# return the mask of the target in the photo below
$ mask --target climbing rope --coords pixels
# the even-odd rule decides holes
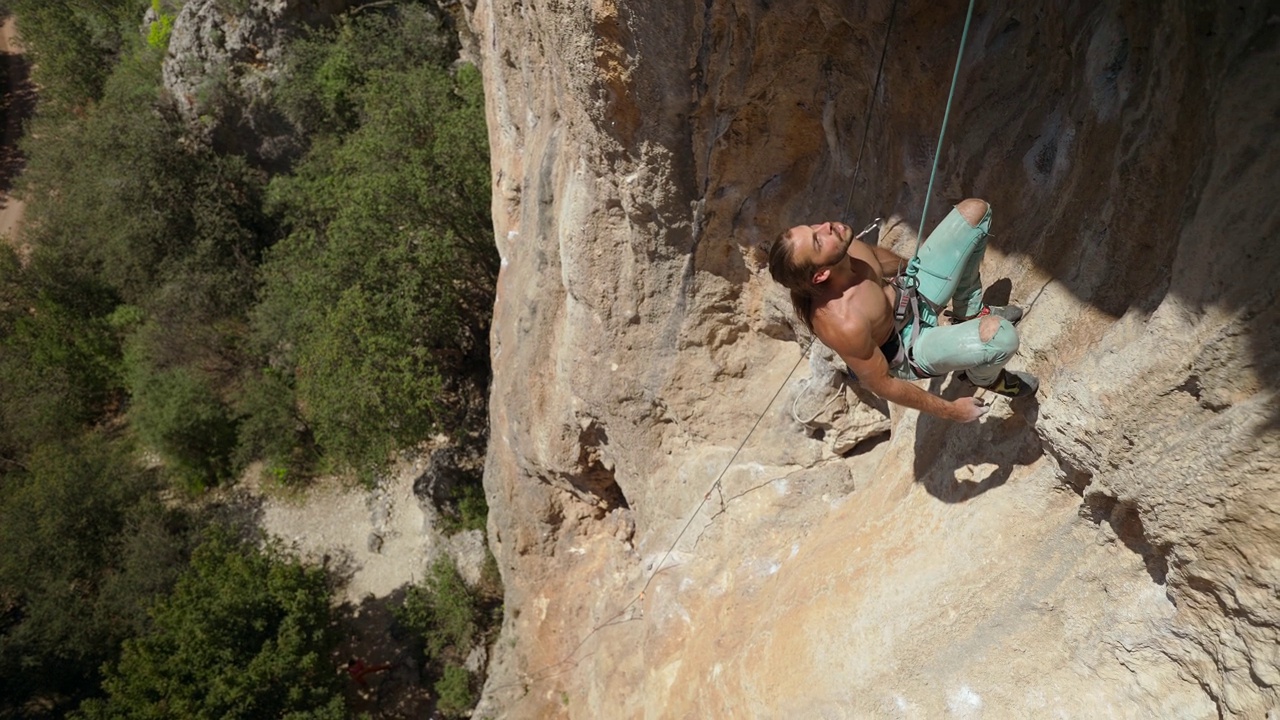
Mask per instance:
[[[863,132],[858,151],[853,175],[841,214],[841,220],[849,217],[849,209],[858,178],[872,119],[872,112],[879,89],[887,56],[887,51],[899,1],[894,0],[887,23],[880,58],[878,63],[874,82],[869,94]],[[797,405],[809,385],[812,378],[802,380],[802,388],[793,400],[791,411],[792,417],[798,424],[811,429],[814,421],[826,408],[840,396],[844,386],[836,388],[830,396],[813,415],[806,420],[801,419]],[[877,219],[858,236],[859,239],[879,224],[880,218]],[[808,356],[816,339],[812,339],[801,356],[801,360]]]
[[[697,507],[655,567],[640,592],[619,614],[625,613],[629,607],[643,598],[644,594],[696,517],[709,500],[712,494],[720,489],[723,477],[791,378],[816,341],[814,338],[770,399],[716,478]],[[895,0],[892,6],[875,80],[870,93],[867,115],[854,173],[844,210],[846,214],[857,181],[871,121],[871,111],[882,77],[890,34],[899,0]],[[974,4],[972,0],[969,5],[951,86],[944,114],[942,134],[945,128],[953,99],[964,48],[970,25]],[[874,227],[874,223],[858,235],[859,239]],[[938,155],[935,151],[934,168],[936,173]],[[833,400],[834,396],[823,405],[822,410]],[[928,192],[924,209],[927,211]],[[940,133],[939,148],[943,140]],[[931,173],[930,186],[933,178]]]
[[[835,389],[828,399],[806,420],[800,418],[798,405],[800,400],[804,397],[804,391],[808,390],[812,378],[807,378],[800,381],[801,390],[796,395],[793,401],[791,410],[793,418],[797,423],[809,428],[815,420],[821,415],[832,402],[842,394],[843,389],[843,385]]]
[[[887,54],[887,50],[898,4],[898,0],[894,0],[888,20],[881,54],[876,73],[876,78],[869,94],[868,105],[862,138],[859,149],[853,177],[850,183],[850,188],[842,212],[842,219],[848,216],[849,207],[859,174],[872,116],[872,110],[878,91]]]
[[[927,211],[938,164],[947,125],[957,83],[962,59],[972,18],[975,0],[970,0],[958,52],[950,88],[937,144],[935,148],[932,166],[923,205],[917,240],[918,245],[926,227]]]
[[[787,385],[815,342],[815,337],[793,366],[739,444],[684,525],[656,565],[638,594],[612,618],[604,624],[609,624],[626,613],[628,609],[643,598],[645,593],[658,573],[664,569],[664,565],[714,492],[720,491],[723,478],[782,391]],[[893,0],[875,80],[869,96],[868,111],[850,190],[845,207],[846,214],[859,173],[871,120],[871,111],[882,77],[889,39],[899,0]],[[833,398],[823,405],[823,409],[830,403]],[[863,234],[870,231],[870,225]],[[594,628],[588,637],[595,632]]]

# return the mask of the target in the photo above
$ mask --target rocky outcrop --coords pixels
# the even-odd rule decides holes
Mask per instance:
[[[301,151],[301,140],[297,131],[271,103],[271,91],[283,68],[285,46],[307,25],[327,21],[352,4],[351,0],[186,0],[174,21],[163,68],[163,84],[182,117],[187,120],[196,137],[225,151],[242,154],[269,166],[283,167]]]
[[[476,0],[462,5],[483,60],[493,156],[495,229],[503,259],[494,321],[491,438],[486,467],[491,539],[506,583],[506,621],[478,717],[1267,717],[1280,712],[1280,447],[1275,389],[1280,373],[1278,205],[1279,20],[1264,2],[1193,6],[1128,2],[1066,7],[987,2],[973,20],[945,143],[936,141],[964,17],[962,8],[888,2],[550,3],[539,0]],[[880,242],[910,254],[916,233],[964,196],[988,198],[996,212],[985,276],[993,292],[1029,307],[1015,364],[1043,378],[1038,403],[1014,407],[1002,400],[981,424],[958,426],[893,408],[888,441],[871,422],[865,442],[837,446],[795,422],[791,407],[806,387],[802,335],[753,251],[785,225],[811,218],[889,219]],[[927,222],[919,218],[934,153],[941,161]],[[896,11],[882,83],[871,93],[891,12]],[[968,390],[938,379],[928,387],[951,398]]]

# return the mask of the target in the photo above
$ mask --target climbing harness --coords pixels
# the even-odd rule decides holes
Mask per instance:
[[[896,368],[906,364],[918,379],[930,378],[939,376],[923,369],[914,361],[913,350],[921,328],[920,304],[926,304],[937,316],[943,308],[918,292],[919,280],[914,276],[906,274],[902,268],[889,282],[896,292],[897,298],[894,311],[894,335],[897,339],[897,352],[894,358],[889,359],[890,368]],[[904,345],[901,340],[901,334],[908,324],[912,325],[908,342]]]
[[[918,292],[918,282],[914,277],[906,276],[901,267],[898,274],[890,281],[897,293],[895,312],[894,334],[897,338],[895,358],[887,358],[892,369],[907,365],[917,378],[928,378],[936,376],[925,371],[914,362],[912,353],[920,328],[919,307],[921,300],[939,314],[940,308]],[[941,149],[953,102],[964,51],[976,0],[970,0],[967,11],[943,118],[924,201],[919,227],[922,233],[927,217],[928,204],[937,170]],[[898,4],[896,0],[891,8],[875,82],[869,100],[864,129],[854,173],[842,214],[847,216],[869,131],[872,107],[879,87],[891,32]],[[812,427],[813,420],[841,393],[839,388],[808,421],[800,420],[793,401],[793,419],[806,427]],[[901,333],[909,321],[912,325],[910,337],[905,346],[901,340]],[[874,228],[879,226],[879,217],[855,238],[860,239]],[[805,355],[812,349],[812,341]]]

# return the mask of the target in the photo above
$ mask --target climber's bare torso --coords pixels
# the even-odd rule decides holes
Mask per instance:
[[[859,376],[868,379],[888,375],[888,361],[878,347],[888,339],[894,327],[893,312],[896,292],[887,280],[907,261],[889,250],[855,241],[851,228],[839,222],[792,227],[790,237],[798,256],[825,268],[826,277],[818,283],[819,295],[814,299],[812,321],[814,332],[822,342],[840,355]]]
[[[839,336],[838,328],[853,327],[866,330],[870,342],[878,347],[888,339],[894,325],[893,314],[896,292],[889,283],[882,266],[885,260],[894,264],[905,261],[890,252],[855,241],[849,248],[846,262],[849,269],[848,286],[841,290],[831,287],[829,296],[821,298],[815,303],[813,320],[815,332],[820,338]],[[894,256],[891,258],[877,258],[877,250]]]

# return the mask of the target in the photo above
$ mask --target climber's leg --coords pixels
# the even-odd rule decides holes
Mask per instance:
[[[957,371],[966,371],[970,380],[977,385],[985,386],[992,383],[1017,350],[1019,343],[1017,331],[1008,320],[994,315],[986,316],[956,325],[923,328],[911,351],[915,365],[930,375],[943,375]]]
[[[922,321],[930,325],[938,324],[935,308],[940,309],[951,301],[955,315],[964,317],[976,314],[980,310],[982,290],[980,271],[989,232],[991,212],[989,204],[982,200],[970,198],[961,202],[945,217],[923,243],[908,265],[907,274],[919,281],[919,293],[935,307],[925,307],[925,303],[921,304]]]

